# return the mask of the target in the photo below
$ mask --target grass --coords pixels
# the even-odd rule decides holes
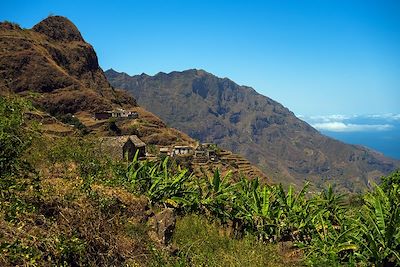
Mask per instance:
[[[264,244],[258,241],[254,236],[248,235],[240,239],[236,239],[229,236],[227,229],[220,226],[216,223],[209,222],[207,219],[199,215],[193,214],[178,219],[172,243],[180,249],[179,255],[184,261],[192,266],[272,266],[278,267],[283,266],[303,266],[294,259],[288,259],[284,260],[277,244]]]

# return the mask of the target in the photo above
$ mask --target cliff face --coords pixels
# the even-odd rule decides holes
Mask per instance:
[[[76,26],[65,17],[53,16],[47,18],[36,25],[31,29],[21,29],[18,25],[6,22],[0,24],[0,93],[13,92],[23,94],[31,94],[35,102],[51,113],[73,113],[84,110],[91,111],[109,109],[114,106],[129,105],[136,105],[135,100],[122,92],[114,90],[107,81],[102,70],[99,66],[97,56],[92,46],[85,42]],[[40,96],[34,95],[39,92]]]
[[[319,186],[327,182],[336,184],[346,190],[355,191],[365,188],[368,184],[368,180],[377,181],[380,176],[393,171],[399,166],[399,162],[389,159],[378,153],[359,146],[348,145],[320,134],[317,130],[298,118],[289,110],[275,101],[258,93],[252,88],[238,85],[226,78],[222,79],[201,70],[190,70],[181,72],[161,73],[154,76],[149,76],[145,74],[133,76],[108,70],[106,75],[111,84],[116,87],[125,89],[132,93],[137,100],[139,104],[159,116],[170,125],[201,141],[215,142],[222,147],[243,155],[253,163],[257,165],[269,176],[273,177],[275,181],[300,185],[306,180],[310,180]]]

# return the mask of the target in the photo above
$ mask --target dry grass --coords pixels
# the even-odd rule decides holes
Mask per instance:
[[[34,212],[20,213],[17,217],[18,223],[6,222],[3,212],[0,221],[0,231],[2,250],[0,261],[0,266],[30,265],[36,263],[40,266],[68,265],[75,266],[87,265],[92,266],[116,266],[123,265],[128,262],[144,265],[150,261],[152,256],[144,224],[146,220],[147,199],[135,197],[121,188],[112,188],[99,185],[95,185],[90,193],[82,192],[82,179],[66,179],[54,178],[40,181],[41,193],[40,202],[35,203],[36,208]],[[21,193],[18,197],[27,200],[29,196]]]

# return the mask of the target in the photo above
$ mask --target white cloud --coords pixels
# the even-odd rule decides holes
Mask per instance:
[[[385,114],[376,114],[366,115],[365,117],[369,118],[378,119],[395,120],[400,120],[400,114],[387,113]]]
[[[326,115],[308,116],[301,116],[301,119],[303,119],[310,122],[332,122],[349,120],[350,119],[355,118],[358,116],[356,115],[348,115],[335,114],[331,115]]]
[[[339,132],[371,132],[388,131],[400,126],[400,114],[387,113],[385,114],[379,114],[357,115],[344,115],[338,114],[328,115],[306,116],[301,116],[302,120],[306,121],[315,128],[322,131]]]
[[[372,131],[385,131],[389,130],[393,128],[393,126],[389,124],[359,124],[345,123],[340,121],[336,121],[334,122],[324,122],[312,124],[313,127],[319,130],[322,130],[334,132],[351,132]]]
[[[356,115],[344,115],[340,114],[326,115],[319,115],[309,116],[299,115],[298,117],[311,123],[333,122],[338,122],[353,121],[359,119],[370,119],[386,121],[400,121],[400,114],[388,113],[384,114],[378,114]]]

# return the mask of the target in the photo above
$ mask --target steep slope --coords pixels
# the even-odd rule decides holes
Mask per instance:
[[[114,90],[107,81],[102,70],[99,66],[96,54],[92,46],[85,42],[75,25],[66,18],[59,16],[52,16],[45,19],[30,29],[22,29],[16,24],[6,22],[0,23],[0,93],[13,92],[31,96],[37,104],[53,114],[62,113],[74,113],[81,110],[91,111],[109,109],[116,106],[136,105],[134,99],[128,96],[121,91]]]
[[[226,78],[222,79],[202,70],[189,70],[181,72],[159,73],[154,76],[143,75],[133,76],[111,70],[107,70],[106,75],[111,84],[116,87],[126,89],[133,94],[139,104],[153,112],[173,127],[183,131],[198,140],[214,142],[225,148],[241,154],[259,167],[276,181],[290,182],[300,185],[307,179],[319,186],[327,181],[332,182],[350,191],[359,190],[366,187],[369,180],[376,181],[381,176],[394,170],[399,166],[399,162],[386,158],[381,154],[360,146],[348,145],[320,134],[317,130],[298,118],[285,107],[269,98],[259,94],[252,88],[238,85]]]

